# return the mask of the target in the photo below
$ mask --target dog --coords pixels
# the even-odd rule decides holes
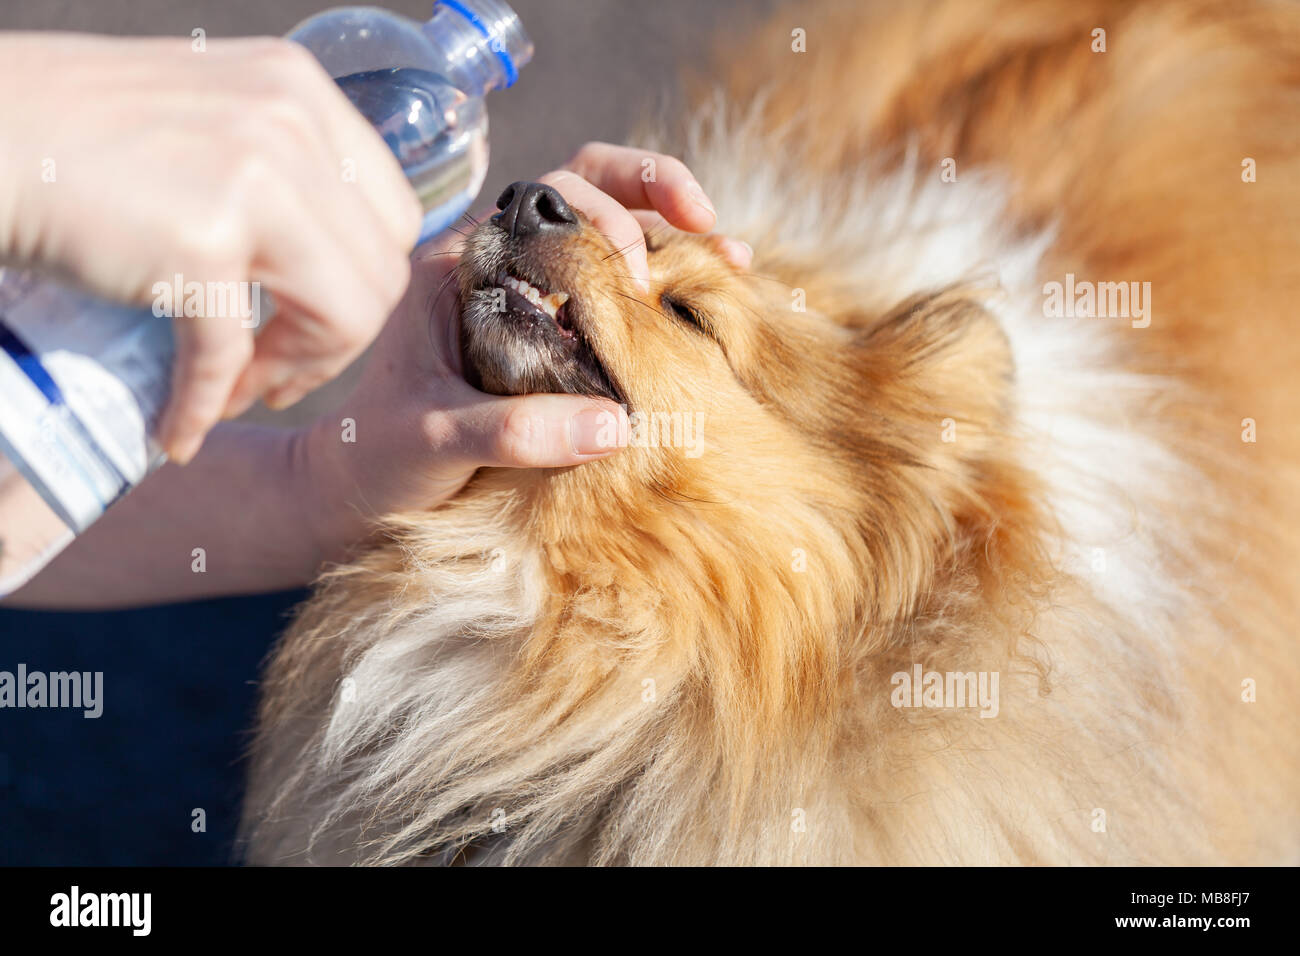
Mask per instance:
[[[651,292],[634,288],[609,243],[550,187],[519,182],[468,239],[458,272],[466,375],[489,393],[558,391],[607,396],[630,410],[629,448],[610,458],[559,471],[483,470],[454,501],[431,511],[391,516],[370,550],[324,577],[273,655],[264,680],[243,829],[247,860],[260,864],[1251,864],[1295,861],[1300,850],[1296,629],[1300,534],[1294,304],[1300,297],[1300,112],[1300,7],[1276,2],[926,1],[795,6],[728,48],[707,82],[695,81],[686,128],[635,141],[681,154],[716,203],[720,229],[753,245],[753,267],[737,269],[712,237],[650,231]]]

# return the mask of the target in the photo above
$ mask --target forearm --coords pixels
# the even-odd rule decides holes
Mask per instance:
[[[31,161],[30,153],[34,134],[28,118],[30,108],[19,93],[24,83],[22,70],[29,66],[19,35],[0,32],[0,267],[17,262],[22,258],[19,240],[19,204],[24,190],[31,191],[50,184],[41,182],[41,166]]]
[[[113,507],[37,576],[4,603],[13,606],[70,609],[109,608],[284,589],[309,584],[324,560],[341,556],[336,546],[321,546],[318,530],[320,488],[313,487],[306,465],[306,433],[242,424],[227,424],[212,431],[197,458],[187,466],[166,465]]]

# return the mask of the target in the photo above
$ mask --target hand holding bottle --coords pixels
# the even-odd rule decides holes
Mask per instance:
[[[258,339],[236,318],[178,318],[175,384],[159,435],[174,460],[187,461],[196,452],[205,432],[224,415],[237,414],[261,396],[274,406],[286,406],[339,372],[371,341],[402,294],[410,277],[407,255],[419,232],[422,210],[396,159],[313,57],[295,43],[274,39],[212,40],[201,53],[186,39],[129,40],[61,34],[3,34],[0,42],[0,120],[0,263],[28,263],[65,275],[102,297],[148,307],[158,282],[258,282],[276,301],[276,319]]]
[[[0,91],[38,82],[33,97],[0,97],[0,265],[34,265],[61,274],[106,302],[21,274],[0,281],[2,436],[12,462],[0,462],[0,517],[9,537],[0,565],[0,594],[19,586],[157,465],[157,441],[181,464],[193,458],[210,426],[262,397],[273,406],[286,406],[337,373],[369,343],[411,278],[408,250],[456,220],[479,190],[488,164],[483,94],[510,84],[533,50],[513,11],[500,0],[446,0],[424,24],[373,8],[341,8],[305,20],[287,40],[223,41],[202,49],[176,40],[122,40],[60,35],[0,35]],[[107,563],[129,576],[189,531],[240,542],[268,536],[277,544],[240,574],[211,583],[218,593],[305,582],[324,556],[340,554],[383,512],[426,506],[450,496],[481,466],[547,467],[573,464],[614,451],[594,444],[599,403],[576,396],[489,397],[467,386],[446,346],[455,317],[448,302],[427,315],[428,283],[453,265],[447,251],[420,261],[421,273],[375,350],[385,361],[349,401],[367,420],[369,454],[359,464],[330,453],[327,427],[296,433],[225,428],[193,469],[166,469],[143,497],[127,499],[64,566],[89,558],[97,570],[86,601],[131,600],[133,583],[102,576]],[[544,176],[620,248],[631,276],[644,282],[648,273],[641,229],[662,220],[692,232],[713,228],[714,210],[684,165],[657,155],[658,177],[643,181],[643,151],[589,143],[564,170]],[[276,319],[255,338],[243,309],[186,315],[191,287],[246,287],[255,282],[275,299]],[[169,304],[176,340],[149,313],[159,291],[180,282],[186,292]],[[193,585],[151,578],[147,595],[188,595]],[[172,399],[162,406],[174,350]],[[253,479],[262,491],[253,503],[244,491]],[[132,560],[125,538],[146,549]],[[99,538],[114,558],[100,561]]]

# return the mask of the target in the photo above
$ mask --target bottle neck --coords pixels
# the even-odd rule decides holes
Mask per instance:
[[[491,90],[509,88],[517,78],[519,69],[532,59],[533,46],[514,11],[502,0],[437,0],[431,18],[423,26],[424,32],[445,54],[443,71],[448,81],[470,97],[481,97]]]

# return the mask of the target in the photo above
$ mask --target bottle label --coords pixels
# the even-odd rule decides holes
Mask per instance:
[[[0,273],[0,449],[75,533],[83,531],[116,499],[140,481],[162,456],[150,437],[167,396],[173,347],[170,321],[142,309],[108,304],[59,285],[39,280],[28,273]]]

